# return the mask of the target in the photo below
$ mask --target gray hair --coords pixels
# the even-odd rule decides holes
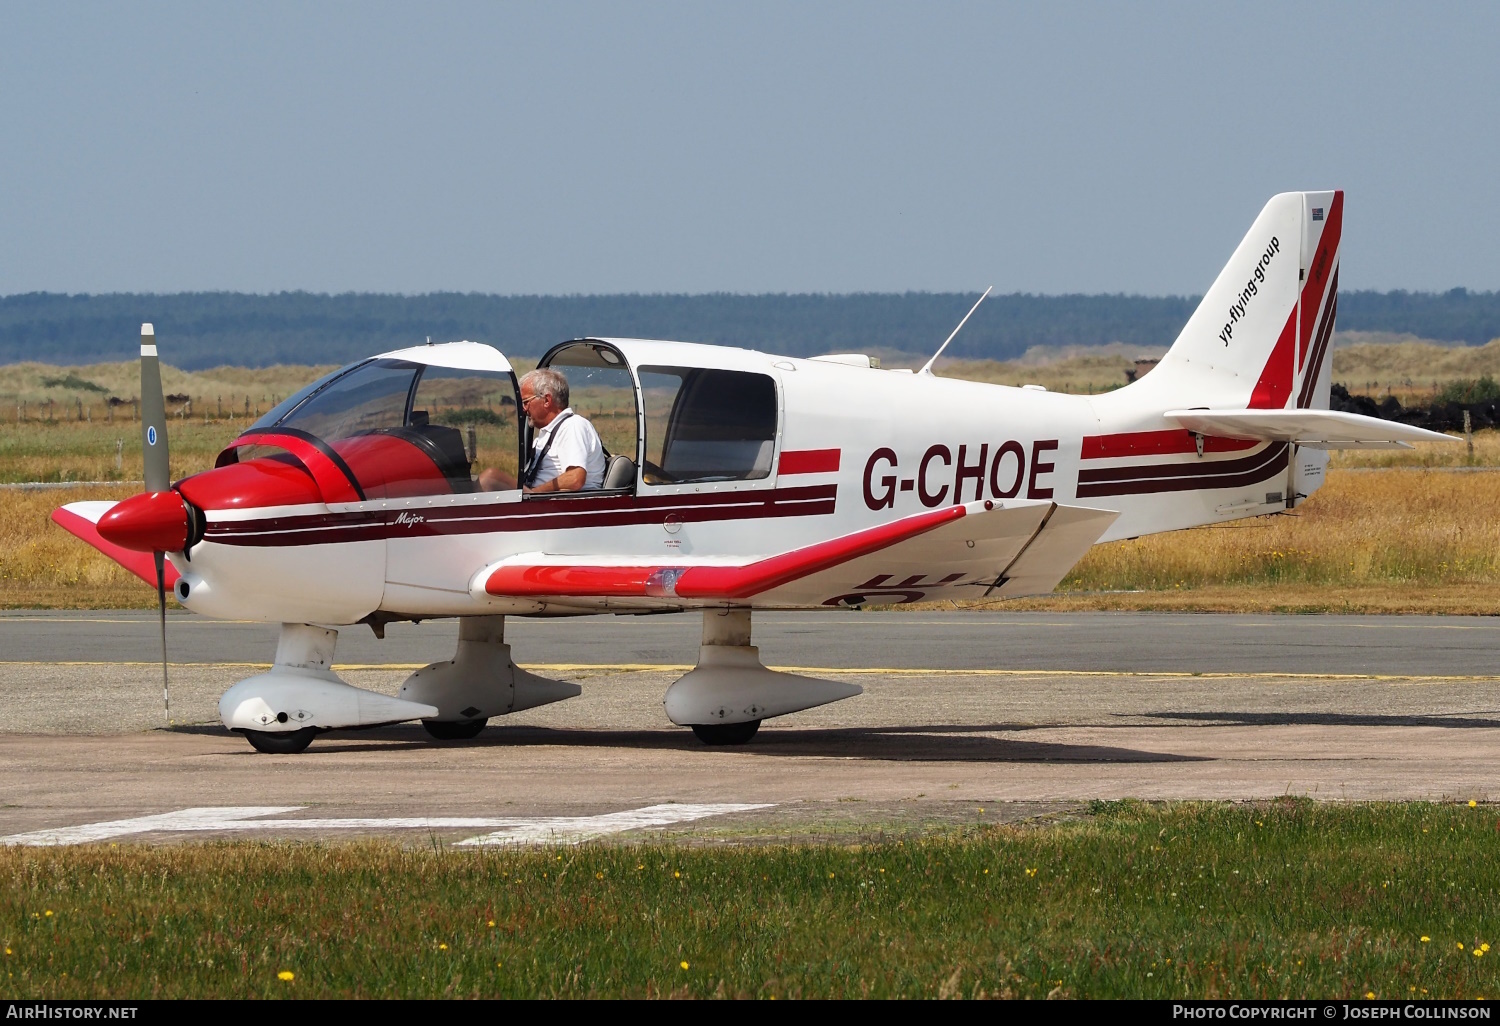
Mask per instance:
[[[559,372],[550,368],[539,368],[526,373],[520,380],[520,384],[532,383],[533,393],[549,396],[558,410],[566,409],[569,405],[569,386],[565,377]]]

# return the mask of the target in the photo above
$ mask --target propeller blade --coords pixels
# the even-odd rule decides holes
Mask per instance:
[[[168,683],[168,665],[166,635],[166,625],[165,568],[165,553],[158,551],[153,553],[156,574],[161,642],[163,677],[164,718],[167,724],[171,725]]]
[[[144,322],[141,329],[141,421],[143,433],[144,482],[146,493],[165,492],[170,488],[170,471],[165,404],[153,324]],[[171,722],[170,715],[166,634],[165,554],[161,551],[153,551],[156,576],[162,657],[164,717],[169,726]]]
[[[141,329],[141,421],[143,433],[144,477],[145,491],[150,492],[166,491],[170,486],[170,472],[167,435],[167,419],[153,324],[145,323]]]

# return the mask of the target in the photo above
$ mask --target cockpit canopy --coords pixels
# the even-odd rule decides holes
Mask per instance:
[[[514,490],[531,440],[530,426],[518,412],[518,380],[506,358],[491,347],[465,342],[398,350],[346,366],[314,382],[272,409],[220,456],[219,465],[274,460],[280,464],[311,460],[328,466],[366,500],[470,493],[484,488]],[[551,348],[538,363],[561,372],[568,382],[570,408],[593,424],[610,458],[603,489],[618,494],[645,488],[698,487],[705,484],[772,486],[780,423],[779,389],[766,354],[703,345],[618,339],[577,339]]]
[[[368,499],[473,491],[479,465],[498,468],[514,478],[521,455],[515,377],[504,357],[488,346],[456,343],[400,351],[352,364],[323,377],[277,406],[254,424],[249,432],[294,433],[326,446],[347,465]],[[259,451],[241,452],[241,460],[265,454]]]

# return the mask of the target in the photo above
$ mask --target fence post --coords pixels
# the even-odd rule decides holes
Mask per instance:
[[[116,454],[115,459],[115,466],[117,473],[122,472],[123,466],[123,439],[117,438]]]
[[[1472,429],[1471,412],[1466,408],[1463,412],[1463,424],[1467,445],[1467,452],[1469,460],[1472,461],[1474,456],[1474,446]]]

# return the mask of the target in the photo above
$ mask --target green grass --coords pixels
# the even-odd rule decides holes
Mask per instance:
[[[1476,946],[1500,940],[1500,903],[1493,867],[1500,827],[1494,808],[1425,804],[1341,805],[1287,801],[1258,805],[1097,803],[1087,818],[1050,825],[969,829],[964,836],[846,846],[762,847],[596,846],[531,852],[417,850],[379,843],[132,846],[0,851],[0,919],[8,995],[14,998],[232,996],[915,996],[1470,997],[1500,993],[1500,950],[1476,958]]]

